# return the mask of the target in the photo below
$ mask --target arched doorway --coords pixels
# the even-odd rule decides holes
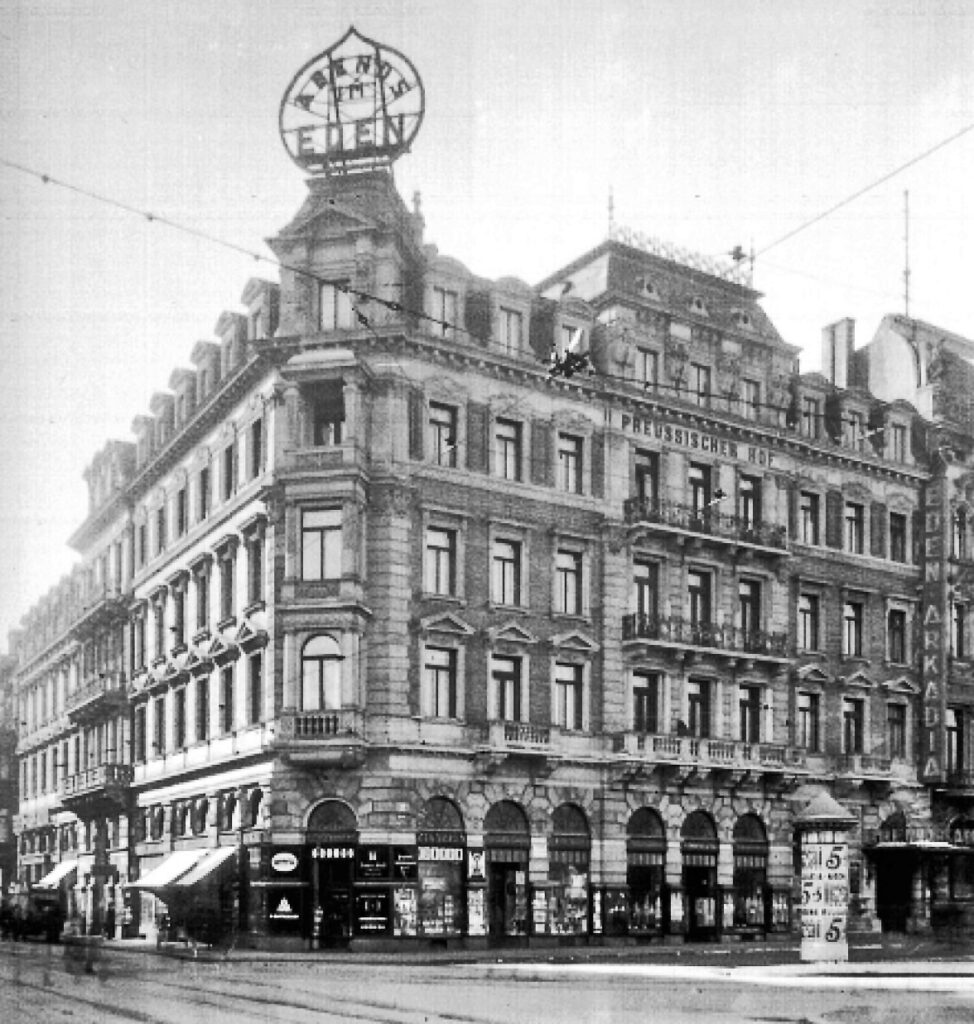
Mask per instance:
[[[309,816],[307,827],[307,840],[310,846],[312,873],[313,938],[323,947],[332,947],[346,944],[352,935],[353,921],[353,879],[358,836],[357,820],[354,813],[344,802],[337,800],[326,800],[316,806]]]
[[[716,938],[717,924],[717,873],[718,841],[716,828],[712,817],[704,810],[695,810],[687,817],[681,830],[682,878],[685,900],[686,937],[690,941],[712,940]]]
[[[458,937],[463,934],[466,915],[466,835],[462,813],[453,801],[444,797],[432,797],[423,807],[418,819],[417,844],[418,904],[417,913],[417,935],[440,938]]]
[[[647,938],[664,932],[664,879],[666,843],[665,829],[659,813],[649,808],[640,808],[633,813],[627,826],[627,881],[629,896],[629,933]]]
[[[565,803],[556,808],[552,816],[552,833],[549,848],[549,886],[546,913],[547,927],[542,929],[540,921],[534,921],[536,933],[547,932],[559,935],[586,935],[589,930],[589,876],[591,837],[587,820],[583,811],[574,805]]]
[[[768,891],[767,882],[768,842],[764,824],[757,815],[748,813],[741,816],[735,824],[733,835],[733,861],[734,865],[733,884],[734,891],[733,912],[733,928],[751,931],[767,929]]]
[[[496,942],[527,935],[529,930],[528,880],[530,840],[530,827],[526,814],[520,806],[512,801],[500,801],[489,809],[484,822],[484,834],[487,888],[486,898],[487,912],[487,932],[489,940]]]

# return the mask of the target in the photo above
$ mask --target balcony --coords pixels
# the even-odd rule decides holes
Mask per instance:
[[[80,815],[117,812],[118,808],[125,806],[133,779],[134,767],[128,764],[110,763],[95,766],[62,779],[59,785],[59,796],[64,807]]]
[[[684,504],[640,498],[630,498],[624,502],[624,517],[627,524],[670,533],[686,539],[694,539],[733,546],[740,546],[775,555],[788,554],[787,532],[784,526],[750,520],[736,515],[723,513],[713,507],[699,510]]]
[[[71,721],[77,723],[91,720],[126,706],[127,702],[127,680],[123,672],[107,672],[90,679],[79,689],[67,697],[65,704],[65,711]]]
[[[274,746],[287,760],[297,763],[339,767],[356,767],[363,763],[365,754],[364,719],[361,711],[355,707],[342,709],[313,711],[284,710],[278,717]]]
[[[510,757],[535,759],[544,764],[552,753],[552,731],[551,727],[521,722],[497,720],[488,723],[483,729],[479,743],[475,750],[475,765],[482,771],[493,771]]]
[[[107,623],[124,619],[127,612],[127,593],[113,584],[102,584],[93,587],[85,597],[85,601],[72,627],[72,632],[76,635],[83,635]]]
[[[623,617],[623,643],[644,642],[649,646],[680,650],[686,653],[707,653],[754,661],[761,661],[776,664],[788,664],[791,659],[791,645],[787,634],[757,630],[742,630],[736,626],[694,623],[680,616],[660,616],[631,614]]]
[[[673,768],[686,780],[695,775],[724,772],[731,774],[733,783],[741,784],[751,778],[792,778],[807,772],[805,754],[801,748],[771,743],[749,743],[727,739],[690,737],[665,734],[627,732],[612,737],[612,750],[615,755],[621,755],[625,763],[624,774],[633,775],[651,771],[657,768]]]

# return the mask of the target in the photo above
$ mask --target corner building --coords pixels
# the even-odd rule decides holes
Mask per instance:
[[[922,419],[905,399],[877,399],[841,371],[805,376],[745,282],[620,231],[534,288],[517,279],[483,280],[424,241],[421,212],[405,208],[386,172],[311,178],[306,203],[270,244],[281,262],[281,285],[249,281],[240,313],[226,313],[135,425],[136,443],[111,442],[89,468],[90,514],[73,539],[83,563],[27,616],[14,642],[21,713],[18,867],[23,884],[59,887],[78,926],[122,935],[182,934],[284,946],[423,941],[470,943],[723,939],[794,934],[798,927],[795,817],[823,787],[853,813],[850,928],[925,930],[948,893],[930,889],[926,860],[870,853],[883,827],[932,828],[931,791],[919,772],[924,742],[920,674],[925,495],[930,479]],[[826,366],[853,365],[837,324],[826,332]]]

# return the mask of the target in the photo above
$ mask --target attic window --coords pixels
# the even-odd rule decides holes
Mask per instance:
[[[693,312],[702,315],[708,315],[708,311],[702,299],[698,296],[694,296],[690,301],[690,307]]]
[[[744,328],[751,328],[753,325],[749,313],[741,309],[733,309],[733,317],[737,326]]]
[[[643,296],[651,298],[658,299],[659,295],[651,279],[641,276],[636,278],[635,282],[637,291]]]

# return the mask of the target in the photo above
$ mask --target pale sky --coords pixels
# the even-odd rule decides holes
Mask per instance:
[[[974,130],[779,246],[771,243],[974,122],[974,4],[968,0],[702,0],[235,0],[0,0],[0,157],[269,255],[263,241],[287,223],[306,194],[302,176],[281,145],[277,123],[280,98],[295,72],[354,26],[363,34],[406,53],[425,82],[427,115],[411,152],[396,164],[396,181],[406,200],[421,190],[428,240],[484,277],[518,276],[533,284],[604,239],[612,190],[616,222],[713,256],[739,245],[758,251],[755,284],[784,339],[803,348],[802,370],[818,369],[820,328],[844,315],[856,318],[859,344],[868,341],[885,312],[903,312],[904,190],[910,190],[911,314],[974,339]],[[210,338],[221,311],[235,308],[249,276],[274,276],[272,268],[0,166],[0,268],[3,369],[0,375],[0,650],[24,613],[69,569],[75,557],[65,543],[85,514],[87,496],[81,473],[108,438],[131,439],[130,425],[200,339]]]

